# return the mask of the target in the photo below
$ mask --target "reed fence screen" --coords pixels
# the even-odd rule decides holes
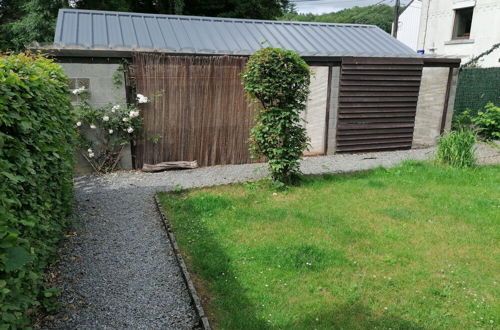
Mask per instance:
[[[153,164],[165,161],[198,161],[199,166],[207,166],[225,164],[242,164],[251,162],[248,146],[249,131],[253,124],[254,113],[244,91],[241,79],[246,63],[246,58],[223,56],[171,56],[159,54],[135,53],[133,57],[134,73],[137,92],[149,96],[150,102],[141,106],[146,138],[138,143],[136,150],[136,167],[141,169],[144,163]]]

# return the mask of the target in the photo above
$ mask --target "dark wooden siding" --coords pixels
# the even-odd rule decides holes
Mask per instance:
[[[153,143],[148,138],[139,142],[136,151],[136,167],[141,168],[144,163],[153,164],[164,161],[198,161],[199,166],[206,166],[222,164],[239,164],[251,162],[247,144],[252,123],[253,113],[247,102],[240,75],[244,70],[247,60],[241,57],[193,56],[170,56],[158,54],[136,53],[133,58],[137,91],[148,96],[152,101],[141,106],[145,132],[149,136],[159,136],[159,143]]]
[[[336,152],[355,152],[406,149],[411,149],[417,103],[422,73],[423,59],[393,58],[344,58],[341,67]]]

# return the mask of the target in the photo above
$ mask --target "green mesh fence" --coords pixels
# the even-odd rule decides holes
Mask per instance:
[[[471,109],[474,114],[479,110],[484,108],[485,103],[492,102],[500,106],[500,67],[498,68],[467,68],[462,70],[459,74],[456,96],[455,103],[455,115],[467,109]]]

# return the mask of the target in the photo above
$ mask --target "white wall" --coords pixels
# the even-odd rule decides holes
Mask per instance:
[[[417,50],[417,46],[420,23],[421,16],[422,0],[414,0],[405,11],[401,14],[399,18],[398,31],[397,39],[405,44],[411,48]]]
[[[313,155],[324,154],[325,150],[326,108],[327,104],[328,74],[329,68],[326,66],[315,66],[310,68],[312,72],[310,87],[310,93],[308,98],[306,110],[302,118],[306,121],[306,126],[307,134],[310,139],[310,146],[309,151],[304,154],[309,155]]]
[[[492,45],[500,42],[500,0],[423,0],[421,20],[418,43],[418,49],[424,49],[426,54],[432,54],[443,55],[449,57],[461,57],[463,63],[489,49]],[[475,3],[470,39],[466,40],[451,40],[454,21],[454,14],[453,6],[463,3]],[[497,50],[484,58],[479,64],[482,67],[500,67],[500,51]]]

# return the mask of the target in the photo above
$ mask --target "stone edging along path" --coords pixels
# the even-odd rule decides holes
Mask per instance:
[[[200,298],[192,281],[186,265],[183,258],[181,254],[174,234],[171,229],[170,223],[168,219],[165,215],[163,211],[157,195],[154,196],[157,209],[163,222],[178,264],[180,268],[195,310],[198,317],[200,321],[200,326],[205,330],[211,330],[208,318],[205,314]]]

